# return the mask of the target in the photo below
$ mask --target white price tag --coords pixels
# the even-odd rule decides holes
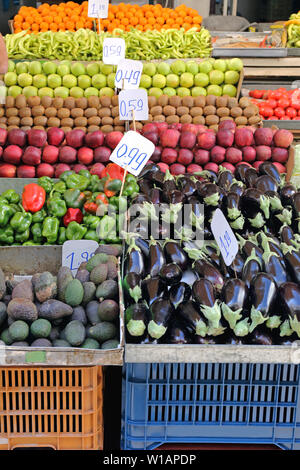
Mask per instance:
[[[126,50],[125,40],[121,38],[105,38],[103,42],[103,61],[105,64],[118,65],[119,61],[125,58],[125,48]]]
[[[149,116],[148,101],[148,96],[146,90],[139,89],[137,90],[122,90],[119,94],[119,116],[120,120],[133,120],[133,110],[134,112],[134,120],[148,120]]]
[[[108,5],[109,1],[107,0],[89,0],[88,3],[88,17],[91,18],[107,18],[108,16]]]
[[[115,87],[122,89],[135,89],[139,88],[140,81],[142,72],[143,66],[142,62],[128,59],[123,59],[119,61],[117,70],[115,78]]]
[[[230,226],[223,213],[220,209],[216,209],[211,224],[211,229],[215,239],[219,247],[225,263],[228,267],[232,263],[238,252],[238,243],[236,238]]]
[[[70,268],[72,272],[76,274],[79,267],[81,263],[88,261],[93,255],[99,245],[96,241],[90,240],[69,240],[63,243],[62,250],[62,266],[66,266]]]
[[[127,168],[127,171],[137,177],[141,171],[149,160],[155,149],[154,144],[149,140],[138,133],[133,131],[128,131],[119,143],[110,156],[110,160],[118,165],[123,168]]]

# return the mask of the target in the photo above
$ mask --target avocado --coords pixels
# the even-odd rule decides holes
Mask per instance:
[[[86,338],[82,345],[81,344],[81,348],[94,349],[99,349],[100,347],[99,342],[92,338]]]
[[[98,265],[101,264],[106,263],[108,259],[108,255],[104,253],[99,253],[90,258],[86,265],[86,269],[90,272]]]
[[[86,334],[84,325],[79,321],[78,320],[74,320],[67,324],[65,328],[65,336],[67,341],[73,346],[79,346],[84,342]]]
[[[4,302],[0,302],[0,326],[4,323],[7,318],[7,308]]]
[[[21,320],[17,320],[9,326],[9,333],[13,341],[21,341],[25,340],[28,336],[29,332],[29,326],[25,322]]]
[[[82,304],[85,305],[87,304],[94,299],[95,294],[96,290],[96,287],[94,283],[90,281],[86,282],[83,282],[84,295],[83,296]]]
[[[65,298],[64,296],[65,290],[69,282],[73,280],[73,276],[71,271],[68,267],[64,266],[61,266],[59,270],[57,276],[57,281],[58,299],[63,302],[65,302]]]
[[[38,312],[35,304],[29,300],[25,298],[13,298],[9,303],[7,307],[7,311],[8,315],[11,319],[16,320],[33,321],[38,318]]]
[[[110,339],[112,340],[108,340],[103,343],[102,342],[101,349],[117,349],[119,347],[119,343],[120,343],[118,339]]]
[[[6,293],[6,288],[5,277],[3,272],[1,268],[0,269],[0,301]]]
[[[52,342],[45,338],[38,338],[32,342],[30,346],[33,347],[52,347]]]
[[[13,339],[11,337],[10,333],[8,328],[4,330],[3,330],[0,336],[0,339],[7,345],[11,345],[13,343]]]
[[[120,256],[122,253],[122,245],[114,244],[105,245],[103,244],[104,245],[99,245],[99,246],[95,252],[95,254],[102,253],[106,253],[107,255]]]
[[[78,279],[81,283],[88,282],[90,279],[90,272],[85,269],[80,269],[82,270],[78,270],[76,275],[75,278],[76,279]]]
[[[107,264],[107,270],[108,268],[107,277],[109,279],[117,279],[118,273],[118,268],[116,264],[114,262],[110,261]]]
[[[72,315],[73,311],[72,307],[66,303],[60,301],[55,299],[50,299],[40,304],[38,313],[40,318],[44,318],[52,322],[63,319],[64,317],[68,317]]]
[[[29,345],[29,343],[25,341],[15,341],[17,342],[13,342],[11,345],[11,346],[24,347],[28,347]]]
[[[107,264],[99,264],[95,267],[94,267],[90,274],[90,281],[97,285],[102,283],[103,282],[107,279],[108,268]]]
[[[99,301],[93,300],[87,304],[85,308],[87,317],[90,323],[93,325],[99,322],[100,320],[98,314]]]
[[[71,321],[76,320],[80,321],[84,326],[87,324],[87,319],[85,311],[83,307],[82,306],[78,306],[73,309],[73,313],[70,319]]]
[[[60,328],[56,326],[53,326],[50,333],[49,338],[50,341],[53,341],[59,338],[60,332]]]
[[[77,279],[73,279],[67,286],[64,294],[65,298],[65,302],[72,307],[76,307],[76,306],[80,305],[83,299],[84,291],[82,283]]]
[[[105,280],[102,284],[97,287],[96,293],[96,297],[101,301],[105,299],[117,299],[119,291],[118,290],[118,285],[116,281],[111,279],[107,279],[109,280]]]
[[[117,329],[115,325],[113,323],[107,322],[101,322],[89,328],[88,333],[88,337],[91,338],[95,339],[101,343],[115,337],[117,333]]]
[[[36,338],[48,338],[51,332],[51,328],[52,328],[51,324],[48,320],[40,318],[36,320],[31,324],[30,329],[31,334]]]
[[[117,319],[119,315],[119,305],[113,300],[109,299],[105,299],[99,304],[98,309],[98,315],[101,321],[113,321]]]
[[[11,294],[12,298],[26,298],[33,302],[34,298],[34,295],[32,283],[29,279],[25,279],[17,284],[13,289]]]
[[[53,342],[53,347],[68,347],[70,348],[71,346],[66,340],[62,339],[55,339]]]
[[[57,281],[55,277],[51,273],[46,271],[46,272],[34,274],[31,280],[33,287],[35,295],[39,302],[43,302],[50,299],[55,297],[57,293]]]

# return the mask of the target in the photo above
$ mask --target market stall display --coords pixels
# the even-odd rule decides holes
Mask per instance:
[[[300,10],[299,12],[291,15],[289,21],[286,22],[285,25],[287,29],[288,38],[287,47],[292,48],[299,48],[300,46]]]
[[[272,90],[267,90],[255,89],[249,91],[249,96],[253,98],[252,101],[259,109],[260,114],[263,119],[278,120],[300,120],[300,93],[299,89],[292,89],[288,90],[283,87]]]

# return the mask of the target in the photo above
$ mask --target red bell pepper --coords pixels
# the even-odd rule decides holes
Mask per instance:
[[[68,209],[64,217],[63,216],[63,221],[66,228],[70,222],[74,221],[78,223],[81,223],[83,219],[83,214],[79,208],[68,208]]]
[[[111,179],[117,179],[122,180],[124,175],[124,169],[122,168],[118,165],[114,163],[110,163],[102,170],[101,174],[101,178],[104,178],[108,176]]]
[[[22,195],[22,204],[25,210],[25,211],[34,213],[40,211],[44,205],[46,198],[46,192],[44,188],[35,183],[30,183],[24,187]]]
[[[89,201],[84,204],[84,210],[88,213],[92,214],[96,214],[97,208],[98,210],[98,206],[95,202]]]

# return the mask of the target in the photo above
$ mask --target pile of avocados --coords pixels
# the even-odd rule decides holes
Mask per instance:
[[[31,280],[27,279],[17,283],[14,278],[7,280],[0,267],[0,345],[12,346],[85,348],[92,349],[114,349],[119,347],[119,308],[118,269],[118,258],[121,254],[122,249],[121,245],[99,245],[93,256],[86,262],[81,264],[75,277],[69,267],[61,267],[55,277],[49,272],[37,273],[32,276]]]

